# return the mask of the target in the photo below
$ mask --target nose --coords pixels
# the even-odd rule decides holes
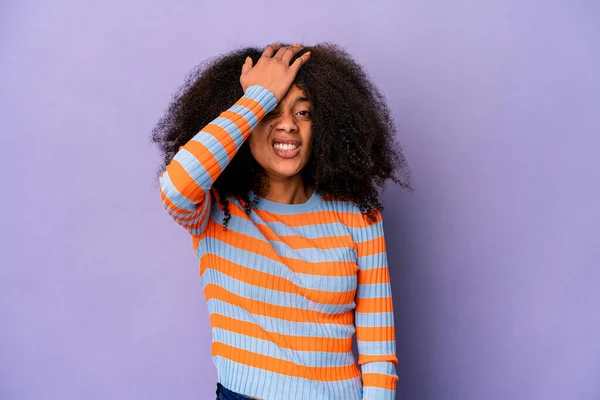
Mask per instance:
[[[298,132],[298,127],[294,117],[291,113],[282,113],[279,117],[274,127],[278,130],[288,132]]]

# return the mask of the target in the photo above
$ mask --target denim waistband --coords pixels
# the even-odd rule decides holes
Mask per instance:
[[[248,396],[234,392],[224,387],[221,383],[217,382],[217,391],[216,389],[217,399],[215,400],[255,400],[259,398]]]

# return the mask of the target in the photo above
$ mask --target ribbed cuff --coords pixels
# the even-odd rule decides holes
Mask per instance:
[[[273,93],[269,90],[262,86],[258,85],[255,85],[248,87],[243,97],[244,98],[249,98],[256,101],[264,108],[265,115],[277,107],[277,101]]]

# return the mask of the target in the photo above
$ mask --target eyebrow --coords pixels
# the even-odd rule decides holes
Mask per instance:
[[[303,96],[301,97],[296,98],[292,104],[292,105],[296,105],[297,103],[306,102],[310,102],[310,100],[306,97]],[[279,107],[279,103],[277,107],[278,109]]]

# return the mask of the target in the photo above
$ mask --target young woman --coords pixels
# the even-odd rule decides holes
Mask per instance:
[[[327,43],[311,47],[275,45],[260,50],[249,48],[227,54],[194,71],[153,131],[153,139],[163,152],[165,167],[160,176],[160,193],[168,214],[191,234],[212,327],[212,356],[218,372],[217,399],[345,399],[394,399],[397,378],[393,308],[378,189],[389,179],[410,190],[409,173],[400,148],[395,142],[395,129],[384,99],[355,61],[340,48]],[[351,349],[354,333],[357,339],[358,364]]]

